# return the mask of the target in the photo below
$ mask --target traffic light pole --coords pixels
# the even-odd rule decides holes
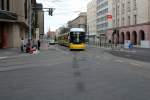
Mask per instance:
[[[29,26],[29,32],[28,36],[29,34],[28,39],[28,45],[27,46],[29,47],[27,47],[30,53],[32,47],[31,43],[32,43],[31,39],[32,41],[32,23],[33,11],[38,10],[38,11],[41,10],[42,11],[44,9],[48,9],[48,11],[43,11],[45,12],[49,12],[49,15],[52,16],[53,16],[53,14],[54,8],[42,8],[32,7],[31,3],[30,2],[29,8],[32,8],[30,9],[29,10],[29,22],[28,20]]]
[[[29,14],[28,16],[29,20],[28,19],[29,29],[28,39],[27,43],[26,52],[30,52],[31,50],[31,45],[32,33],[31,35],[32,29],[32,7],[31,2],[30,0],[29,7],[31,9],[28,10]]]
[[[44,12],[48,12],[50,16],[53,16],[53,11],[54,13],[55,8],[43,8],[33,7],[33,10],[39,10],[37,11],[42,10],[44,10],[45,9],[49,11],[42,11]]]

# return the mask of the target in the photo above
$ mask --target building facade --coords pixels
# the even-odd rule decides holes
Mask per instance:
[[[109,17],[112,16],[112,0],[97,0],[97,33],[100,40],[100,45],[106,42],[106,35],[105,35],[107,31],[107,29],[112,28],[112,18]]]
[[[34,9],[33,10],[32,22],[33,21],[32,25],[33,23],[32,28],[32,33],[35,33],[32,35],[33,39],[34,39],[38,40],[43,38],[44,34],[44,16],[43,5],[40,3],[36,3]]]
[[[47,33],[47,38],[53,40],[57,39],[56,38],[56,32],[54,31],[50,31],[50,28],[49,31]]]
[[[68,27],[71,28],[83,28],[86,32],[87,30],[87,13],[83,12],[81,13],[80,13],[78,17],[73,20],[68,22]]]
[[[112,27],[111,23],[108,19],[108,15],[111,15],[112,13],[112,2],[111,4],[112,0],[97,0],[97,32],[100,34],[105,34],[106,30],[111,27]]]
[[[27,37],[28,29],[29,23],[28,25],[29,20],[28,19],[29,13],[28,13],[31,8],[31,0],[1,0],[0,3],[0,48],[18,47],[19,47],[21,42],[21,38],[25,38]]]
[[[129,41],[135,45],[142,45],[142,42],[145,41],[149,42],[150,40],[150,0],[113,0],[113,27],[112,29],[110,28],[107,33],[107,39],[112,40],[113,43],[119,43],[123,44],[126,42],[124,41]]]
[[[90,36],[96,36],[97,34],[96,20],[97,16],[96,18],[97,6],[96,0],[92,0],[92,1],[88,3],[87,8],[87,28]]]
[[[42,10],[38,12],[38,21],[39,31],[40,35],[44,35],[44,14],[43,10]],[[41,8],[43,8],[42,4],[40,4],[41,6]]]

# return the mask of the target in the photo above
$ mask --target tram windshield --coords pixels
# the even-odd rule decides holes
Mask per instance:
[[[70,32],[70,42],[73,43],[84,43],[85,41],[85,33],[83,32]]]

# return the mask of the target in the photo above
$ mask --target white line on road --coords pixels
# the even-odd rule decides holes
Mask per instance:
[[[58,51],[64,54],[69,55],[69,52],[63,50],[56,47],[51,47]]]
[[[131,57],[131,55],[124,55],[127,57]]]
[[[0,57],[0,59],[5,59],[9,57],[5,56],[4,57]]]
[[[115,60],[116,62],[123,63],[125,61],[119,60]]]
[[[142,65],[141,64],[135,63],[134,64],[133,62],[129,64],[133,66],[140,67],[141,69]]]

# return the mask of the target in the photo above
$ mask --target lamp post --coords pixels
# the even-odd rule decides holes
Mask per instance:
[[[118,27],[118,20],[117,19],[118,19],[117,11],[118,11],[118,5],[117,5],[117,0],[114,0],[115,1],[115,7],[117,8],[115,10],[116,13],[115,14],[116,14],[115,19],[116,19],[116,23],[115,23],[116,25],[115,26],[113,34],[114,33],[113,35],[117,35],[115,36],[115,39],[113,40],[115,44],[115,46],[117,45],[118,42],[118,39],[119,37],[118,37],[118,29],[117,28]],[[115,40],[115,41],[114,40]]]
[[[85,25],[86,29],[86,38],[87,36],[86,41],[88,41],[89,44],[89,25]]]
[[[30,0],[29,5],[29,10],[28,8],[29,16],[28,14],[29,21],[28,19],[29,29],[28,39],[28,43],[27,47],[26,52],[29,52],[31,49],[31,39],[32,35],[31,37],[32,25],[32,1]]]
[[[29,5],[29,10],[28,8],[29,16],[28,14],[29,21],[28,19],[29,26],[29,30],[28,39],[28,43],[27,47],[28,51],[27,52],[29,51],[30,52],[32,45],[31,46],[32,40],[31,42],[32,38],[32,20],[34,12],[35,11],[40,11],[40,10],[44,12],[49,12],[49,15],[52,16],[53,16],[53,14],[54,8],[41,8],[34,6],[36,7],[32,7],[32,1],[30,0]],[[44,11],[41,9],[48,9],[48,11]],[[37,21],[36,19],[35,21]]]

